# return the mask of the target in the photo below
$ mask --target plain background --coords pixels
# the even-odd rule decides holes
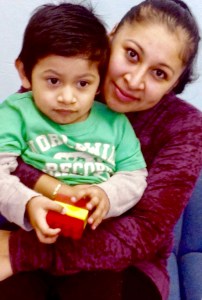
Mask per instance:
[[[0,76],[0,102],[4,100],[9,95],[18,90],[20,83],[17,73],[14,66],[14,59],[18,56],[21,46],[24,29],[33,10],[38,6],[47,3],[58,3],[61,1],[35,0],[0,0]],[[96,12],[105,22],[109,32],[131,6],[142,2],[138,0],[90,0],[82,0],[77,2],[69,1],[74,3],[91,2]],[[199,78],[195,82],[188,86],[180,96],[197,107],[202,111],[202,55],[201,44],[197,64],[197,71]],[[198,21],[200,28],[202,28],[202,0],[185,0],[188,4]]]

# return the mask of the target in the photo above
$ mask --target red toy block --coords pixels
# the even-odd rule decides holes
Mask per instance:
[[[48,225],[52,228],[61,228],[61,230],[60,234],[66,237],[70,237],[74,239],[78,239],[81,238],[84,229],[87,223],[87,220],[89,211],[85,208],[86,204],[89,200],[90,199],[85,199],[83,198],[78,201],[75,205],[73,205],[68,196],[62,194],[58,194],[56,198],[57,203],[64,207],[66,209],[66,213],[64,214],[59,213],[54,211],[48,211],[46,218]]]

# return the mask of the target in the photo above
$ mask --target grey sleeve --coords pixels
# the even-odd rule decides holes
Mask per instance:
[[[148,174],[146,168],[133,171],[121,171],[114,174],[110,179],[105,182],[96,185],[104,190],[108,197],[110,202],[110,209],[108,213],[105,217],[106,218],[118,216],[122,214],[134,206],[141,198],[147,185],[146,179]]]
[[[0,198],[0,213],[6,217],[9,221],[14,223],[26,230],[31,230],[32,228],[25,216],[25,211],[27,202],[33,197],[41,195],[30,189],[20,182],[19,177],[9,174],[16,169],[17,165],[17,155],[14,153],[0,153],[0,191],[1,189]]]

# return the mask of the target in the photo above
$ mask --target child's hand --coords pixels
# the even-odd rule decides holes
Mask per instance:
[[[49,210],[58,211],[56,212],[62,213],[63,208],[58,204],[50,199],[43,196],[38,196],[31,198],[27,204],[27,213],[29,220],[31,224],[35,230],[38,238],[40,242],[48,244],[54,243],[57,239],[59,235],[60,229],[58,228],[53,229],[49,227],[46,221],[46,215],[48,211]]]
[[[91,200],[86,204],[86,208],[90,211],[94,210],[88,219],[88,223],[91,224],[91,227],[94,231],[103,219],[108,212],[110,207],[110,203],[106,193],[105,194],[104,190],[97,186],[92,185],[82,189],[78,186],[73,187],[76,189],[77,187],[76,197],[75,201],[72,199],[74,203],[78,200],[82,198],[88,197]]]

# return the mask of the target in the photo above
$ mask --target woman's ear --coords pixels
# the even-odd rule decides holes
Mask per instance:
[[[165,94],[166,95],[173,91],[173,90],[177,85],[179,81],[179,78],[169,89]]]
[[[31,86],[30,82],[25,74],[23,62],[22,64],[21,60],[17,59],[16,58],[15,65],[15,66],[18,72],[19,76],[21,80],[21,83],[24,88],[28,90],[32,87]]]
[[[96,93],[96,95],[99,95],[100,93],[100,87],[99,87]]]

